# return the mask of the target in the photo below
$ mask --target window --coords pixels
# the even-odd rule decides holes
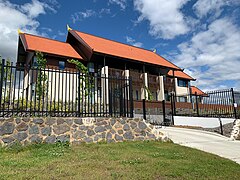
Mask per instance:
[[[138,90],[136,90],[136,100],[139,100],[138,94]]]
[[[177,82],[178,82],[178,86],[181,87],[188,87],[188,82],[185,80],[178,79]]]
[[[35,55],[32,62],[32,67],[37,67],[38,66],[37,61],[37,57]]]
[[[65,68],[65,62],[63,61],[59,61],[59,68],[60,70],[64,70]]]
[[[179,102],[187,102],[187,97],[179,97]]]

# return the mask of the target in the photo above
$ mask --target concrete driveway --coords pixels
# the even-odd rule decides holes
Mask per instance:
[[[174,143],[189,147],[198,149],[207,152],[218,155],[222,157],[230,159],[240,164],[240,141],[233,141],[228,138],[224,136],[222,136],[216,133],[209,132],[198,130],[182,128],[170,127],[163,127],[158,130],[168,136]]]

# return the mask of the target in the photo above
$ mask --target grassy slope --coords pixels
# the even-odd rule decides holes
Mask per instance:
[[[206,153],[196,150],[169,143],[151,142],[123,142],[125,143],[105,144],[85,144],[77,146],[67,147],[61,144],[53,145],[34,145],[22,148],[17,146],[13,149],[0,149],[0,179],[87,179],[173,179],[239,179],[240,175],[240,166],[234,162]]]

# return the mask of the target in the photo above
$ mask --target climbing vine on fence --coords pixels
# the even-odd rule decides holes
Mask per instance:
[[[93,86],[91,82],[94,80],[94,77],[90,76],[88,71],[87,67],[78,60],[73,59],[69,59],[68,62],[74,64],[75,64],[76,68],[83,76],[79,76],[80,80],[81,80],[85,83],[81,83],[80,84],[80,88],[85,90],[85,97],[88,96],[91,91],[91,89]],[[83,84],[84,84],[84,87],[81,87]]]
[[[145,86],[144,89],[145,89],[148,96],[147,97],[149,98],[145,99],[151,101],[153,100],[153,96],[151,92],[147,86]],[[146,97],[145,96],[145,98],[146,98]]]
[[[47,60],[44,57],[43,53],[39,52],[36,52],[36,55],[37,59],[36,59],[39,71],[37,77],[36,89],[36,93],[40,100],[43,97],[46,92],[47,86],[47,75],[44,73],[45,72],[40,70],[44,70],[46,67]]]

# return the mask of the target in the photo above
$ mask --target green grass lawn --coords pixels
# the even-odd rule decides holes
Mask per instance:
[[[104,143],[96,144],[85,144],[69,147],[63,144],[47,145],[33,145],[25,147],[16,146],[8,149],[4,148],[0,148],[0,179],[232,179],[239,179],[240,175],[240,165],[229,160],[193,149],[184,147],[171,143],[152,142],[128,142],[108,144]]]

